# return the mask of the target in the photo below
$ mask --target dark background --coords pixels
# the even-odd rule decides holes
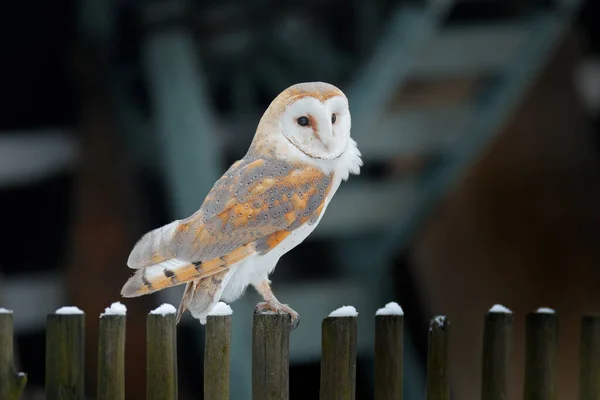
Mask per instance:
[[[122,300],[118,292],[130,272],[124,263],[135,241],[146,231],[190,213],[217,177],[199,161],[186,165],[192,171],[181,192],[174,153],[190,145],[169,128],[187,127],[159,97],[162,92],[177,97],[179,86],[152,84],[159,74],[180,82],[198,73],[204,107],[191,121],[206,122],[209,115],[215,131],[197,133],[198,155],[215,154],[212,166],[219,174],[244,154],[262,112],[279,92],[297,81],[326,80],[349,92],[356,140],[383,141],[372,124],[362,124],[361,92],[353,90],[367,63],[401,74],[403,63],[410,63],[409,53],[395,66],[377,66],[379,44],[397,7],[423,7],[422,2],[362,1],[189,1],[183,10],[174,1],[6,1],[0,8],[0,214],[3,231],[0,265],[0,305],[15,310],[17,368],[30,374],[25,398],[43,398],[45,314],[63,304],[74,304],[87,311],[87,389],[92,398],[95,392],[97,320],[94,316],[115,300],[128,306],[127,347],[127,398],[145,398],[145,314],[162,301],[154,296]],[[417,136],[415,151],[388,151],[385,156],[366,157],[358,188],[418,182],[417,190],[436,186],[404,213],[402,198],[380,205],[375,198],[366,207],[348,194],[349,214],[368,214],[364,221],[351,226],[354,217],[341,218],[332,233],[312,238],[284,258],[273,277],[275,294],[279,283],[306,288],[302,296],[311,297],[314,282],[336,282],[350,274],[351,247],[360,252],[363,272],[377,264],[393,290],[387,294],[404,307],[412,352],[405,365],[417,378],[407,385],[407,399],[420,398],[429,317],[446,313],[452,321],[451,384],[457,399],[470,399],[479,393],[482,315],[492,305],[501,302],[516,313],[514,391],[521,393],[525,313],[543,305],[554,308],[561,316],[558,386],[561,398],[576,398],[579,315],[600,310],[599,278],[600,240],[599,52],[598,1],[583,1],[568,29],[555,39],[538,72],[517,87],[523,93],[504,118],[488,126],[486,147],[474,152],[449,152],[456,143],[477,141],[466,134],[442,146],[426,147],[433,137],[444,137],[444,122],[425,136]],[[393,81],[394,93],[378,111],[389,115],[410,108],[447,107],[473,97],[483,104],[507,78],[467,72],[433,77],[425,75]],[[557,1],[458,1],[442,20],[445,27],[516,25],[524,18],[557,11]],[[202,331],[191,318],[178,327],[180,398],[201,399]],[[171,32],[190,32],[199,70],[167,69],[156,41]],[[318,398],[319,359],[291,362],[291,399]],[[370,352],[359,352],[357,398],[371,399]],[[379,230],[378,207],[391,217],[404,216]],[[409,46],[403,41],[388,44],[387,52],[402,54]],[[401,33],[420,41],[417,22]],[[377,256],[382,238],[392,238],[383,258]],[[508,67],[516,69],[533,60],[518,57]],[[443,171],[457,169],[456,179],[443,180]],[[185,93],[174,107],[191,108]],[[305,340],[319,340],[315,331],[297,335]],[[365,281],[372,293],[378,291],[376,280]],[[393,236],[394,226],[402,226],[401,235]],[[484,118],[485,107],[472,118]],[[361,316],[376,311],[359,309]]]

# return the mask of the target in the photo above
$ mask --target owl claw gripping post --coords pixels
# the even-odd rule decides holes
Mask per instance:
[[[269,310],[291,314],[293,327],[297,326],[300,317],[294,310],[278,301],[270,287],[269,275],[274,269],[280,257],[298,245],[315,229],[342,180],[347,180],[350,174],[358,174],[362,165],[361,156],[355,141],[350,137],[351,119],[347,97],[332,84],[318,82],[294,84],[278,95],[262,116],[247,154],[233,165],[215,184],[197,212],[185,219],[175,221],[147,233],[134,246],[127,263],[135,272],[120,291],[124,297],[136,297],[181,284],[187,284],[177,315],[177,322],[186,309],[203,324],[212,308],[218,301],[232,302],[242,295],[248,285],[252,285],[265,300],[257,306],[257,311]]]

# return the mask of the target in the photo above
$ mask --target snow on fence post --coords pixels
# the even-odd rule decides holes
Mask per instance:
[[[46,338],[46,369],[45,374],[46,400],[58,400],[66,398],[84,400],[84,379],[85,371],[84,356],[85,338],[84,334],[85,324],[85,313],[77,307],[60,307],[55,313],[47,315]]]
[[[13,359],[13,312],[0,307],[0,399],[15,400],[19,399],[25,387],[27,380],[27,376],[22,373],[17,374],[14,370]]]
[[[289,337],[291,329],[291,315],[284,313],[265,312],[255,313],[253,319],[252,342],[252,400],[281,399],[289,399]]]
[[[553,310],[546,308],[541,308],[534,312],[528,313],[526,317],[526,347],[524,400],[554,400],[556,397],[555,387],[557,344],[558,329],[557,318]]]
[[[106,308],[104,313],[100,314],[98,348],[98,371],[97,400],[121,400],[125,398],[125,375],[124,371],[125,349],[126,313],[126,307],[122,304],[117,302]]]
[[[600,315],[587,315],[582,318],[581,323],[580,346],[580,375],[579,379],[580,391],[580,395],[579,400],[594,400],[600,398]]]
[[[322,321],[322,346],[320,388],[320,400],[355,400],[357,341],[357,312],[353,306],[344,306],[334,311]]]
[[[232,309],[227,304],[220,302],[208,313],[206,325],[205,336],[204,375],[204,398],[216,400],[229,400],[230,352],[231,322]]]
[[[147,330],[146,334],[147,346],[146,372],[147,371],[146,386],[147,400],[176,400],[178,395],[177,378],[177,354],[176,331],[176,310],[171,304],[163,304],[149,313],[147,317]]]
[[[444,316],[436,316],[430,320],[429,334],[428,357],[426,380],[426,400],[449,400],[450,396],[448,380],[448,350],[449,328],[449,320]]]
[[[482,362],[482,393],[481,398],[487,400],[503,400],[508,398],[508,386],[510,355],[512,350],[513,320],[513,316],[511,311],[503,306],[499,305],[494,305],[487,313],[485,317],[484,328]]]
[[[403,398],[403,342],[404,320],[403,310],[397,303],[391,302],[376,312],[375,319],[375,331],[374,372],[375,379],[374,392],[374,396],[375,400],[387,400],[391,399],[400,400]]]

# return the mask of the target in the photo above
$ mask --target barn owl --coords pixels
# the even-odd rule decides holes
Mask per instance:
[[[280,303],[273,293],[269,277],[281,257],[301,243],[317,226],[342,181],[348,180],[350,174],[358,175],[363,164],[356,142],[350,137],[351,121],[348,100],[341,90],[329,83],[312,82],[296,84],[284,90],[272,101],[260,120],[246,156],[234,163],[214,185],[199,209],[186,219],[177,220],[146,233],[133,248],[126,264],[135,271],[122,288],[122,297],[135,297],[182,284],[186,285],[176,318],[178,322],[186,309],[203,324],[212,308],[218,301],[231,303],[241,296],[249,285],[253,286],[265,301],[258,304],[255,311],[268,310],[290,314],[294,329],[300,320],[298,314],[286,304]]]

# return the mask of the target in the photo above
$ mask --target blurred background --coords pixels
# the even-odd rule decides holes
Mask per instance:
[[[352,134],[363,154],[365,168],[341,187],[317,230],[299,248],[282,258],[272,278],[275,294],[299,312],[302,322],[291,338],[290,390],[292,399],[318,398],[321,319],[338,306],[352,304],[359,310],[357,399],[372,399],[373,312],[391,300],[400,303],[406,313],[405,400],[424,399],[428,320],[437,313],[450,316],[451,385],[455,399],[474,399],[479,395],[483,317],[488,308],[499,302],[516,312],[512,396],[522,393],[525,313],[546,305],[560,313],[558,397],[576,398],[580,315],[600,311],[600,57],[599,2],[595,0],[478,0],[438,1],[349,0],[205,0],[63,0],[59,2],[27,0],[3,2],[0,13],[0,96],[0,211],[3,233],[0,266],[0,306],[14,310],[18,369],[30,374],[25,399],[43,398],[46,315],[63,305],[76,305],[87,312],[86,390],[95,397],[98,314],[115,300],[128,306],[126,378],[128,400],[145,397],[145,319],[148,311],[165,301],[178,306],[182,286],[136,299],[121,299],[119,291],[131,272],[125,265],[130,249],[144,232],[176,219],[187,217],[199,207],[215,180],[246,151],[262,113],[277,94],[293,83],[318,80],[333,83],[348,95],[353,119]],[[250,399],[251,316],[259,297],[251,290],[233,305],[232,399]],[[178,328],[180,399],[202,399],[203,327],[187,314]]]

